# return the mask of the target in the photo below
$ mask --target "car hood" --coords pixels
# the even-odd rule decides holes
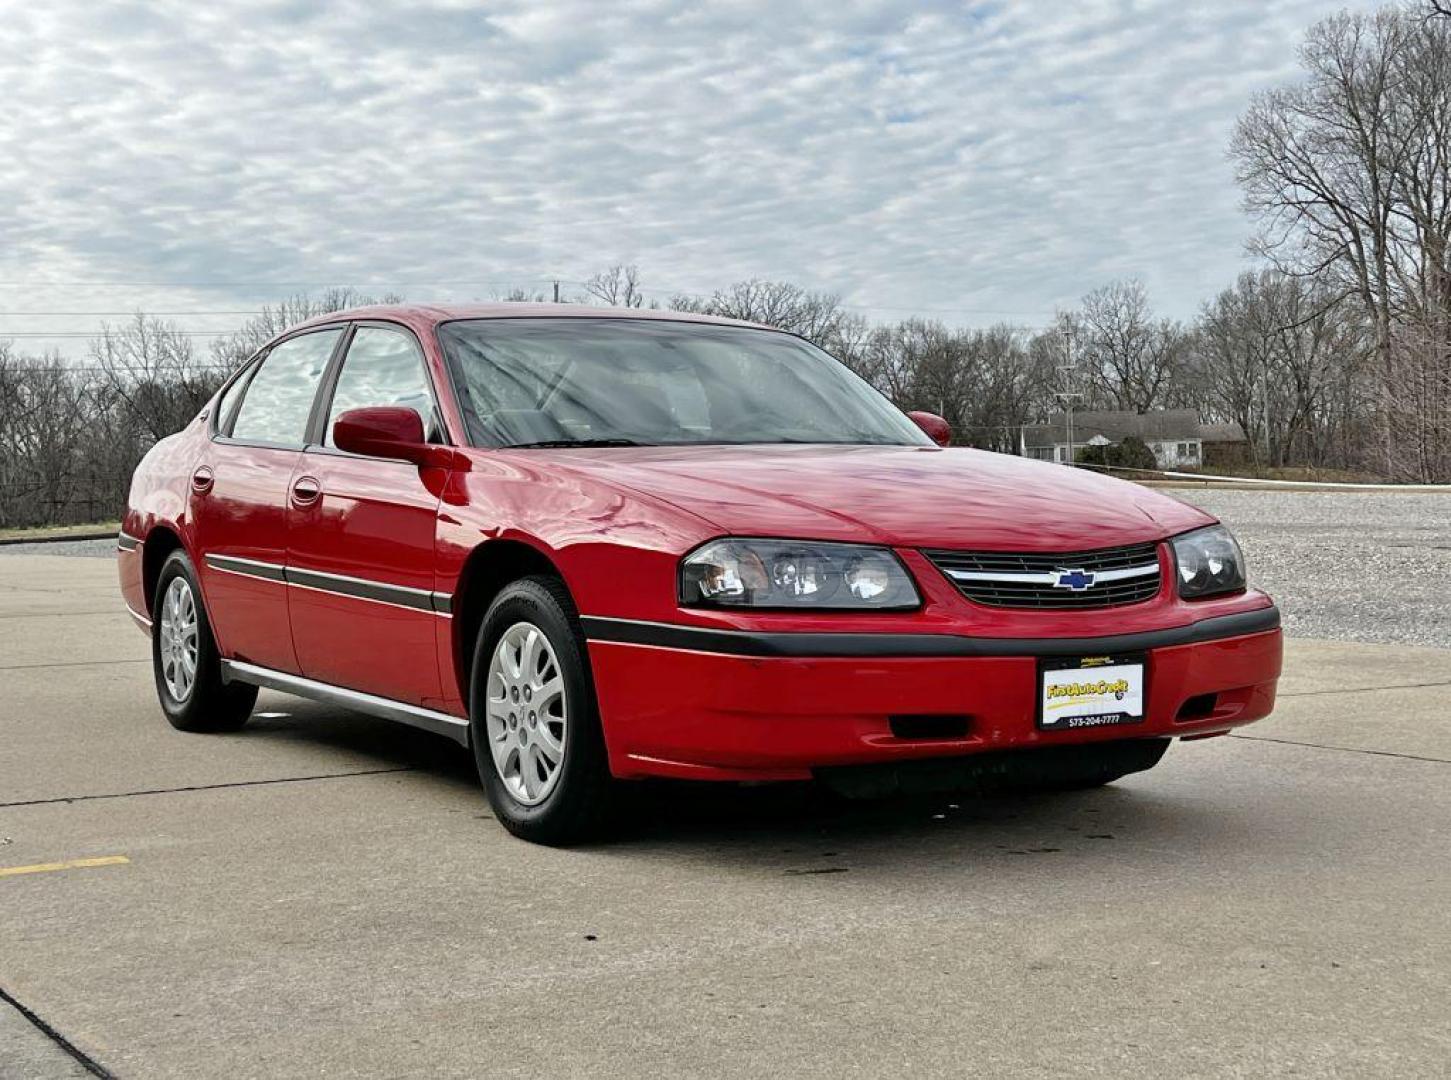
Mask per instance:
[[[560,466],[673,504],[731,534],[881,543],[904,547],[1017,550],[1076,551],[1153,540],[1215,521],[1199,510],[1142,486],[1080,470],[987,451],[906,446],[714,446],[538,450]]]

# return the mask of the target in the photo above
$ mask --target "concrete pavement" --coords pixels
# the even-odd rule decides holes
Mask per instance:
[[[842,807],[802,789],[665,789],[643,800],[650,822],[632,837],[588,850],[552,851],[512,841],[490,817],[465,753],[439,738],[265,692],[252,725],[234,736],[189,736],[172,731],[155,705],[145,641],[120,608],[110,561],[12,555],[0,560],[0,870],[116,855],[126,863],[0,876],[0,987],[101,1068],[123,1077],[283,1076],[776,1075],[1443,1075],[1451,1046],[1443,1005],[1451,985],[1451,771],[1451,650],[1292,641],[1279,712],[1239,736],[1174,746],[1159,768],[1098,791],[1033,799],[935,800]],[[77,1059],[0,1002],[0,1077],[76,1076]]]

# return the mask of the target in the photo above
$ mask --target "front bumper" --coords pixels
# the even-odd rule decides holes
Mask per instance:
[[[682,642],[644,624],[606,629],[596,620],[584,620],[611,768],[616,776],[740,780],[806,780],[816,768],[1131,738],[1210,736],[1264,717],[1273,707],[1283,655],[1277,611],[1270,609],[1147,634],[1024,642],[917,634],[913,644],[868,641],[877,635],[751,635],[733,640]],[[1147,719],[1132,725],[1045,732],[1036,729],[1038,657],[1119,653],[1142,650],[1147,656]],[[950,736],[902,737],[904,728],[941,728],[921,719],[950,717],[966,730]],[[851,648],[853,655],[813,654]]]

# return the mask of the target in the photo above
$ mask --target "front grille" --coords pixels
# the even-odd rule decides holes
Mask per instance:
[[[981,604],[998,607],[1048,609],[1088,609],[1127,605],[1148,600],[1158,593],[1161,579],[1157,543],[1151,543],[1072,553],[927,551],[923,553],[952,580],[966,598]],[[1074,571],[1093,576],[1093,583],[1078,590],[1058,585],[1065,572]]]

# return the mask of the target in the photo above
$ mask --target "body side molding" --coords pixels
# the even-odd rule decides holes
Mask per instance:
[[[205,560],[207,567],[219,571],[285,583],[294,587],[443,615],[451,614],[452,595],[344,575],[285,566],[281,564],[232,556],[206,555]]]
[[[238,557],[208,554],[204,556],[204,563],[210,568],[219,571],[281,582],[285,580],[285,568],[280,564]]]
[[[469,744],[469,722],[462,718],[377,696],[238,661],[223,659],[221,663],[224,680],[243,682],[288,693],[402,723],[445,736],[464,746]]]

